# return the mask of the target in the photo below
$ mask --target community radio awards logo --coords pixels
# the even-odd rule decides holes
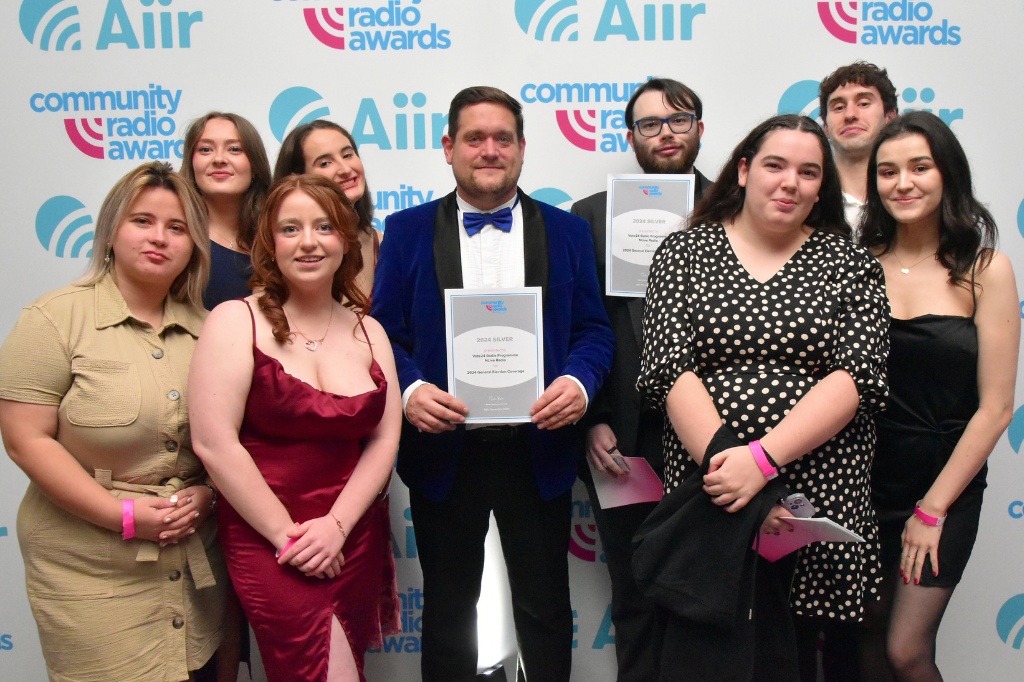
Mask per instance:
[[[58,258],[86,258],[91,256],[94,238],[93,218],[83,203],[74,197],[59,194],[47,200],[42,204],[37,212],[35,224],[36,235],[40,243],[47,252]]]
[[[36,114],[61,116],[64,130],[76,149],[87,156],[97,159],[122,160],[181,160],[183,152],[183,142],[178,136],[178,124],[174,117],[181,103],[182,91],[167,88],[160,84],[150,83],[146,89],[133,89],[51,92],[36,92],[29,96],[29,108]]]
[[[557,42],[561,41],[576,42],[582,38],[598,42],[621,40],[632,42],[673,41],[693,40],[695,19],[706,14],[706,3],[660,3],[620,0],[602,0],[598,2],[586,2],[581,8],[579,0],[516,0],[514,8],[515,20],[524,33],[538,41]]]
[[[573,516],[569,547],[570,554],[588,563],[592,563],[603,559],[603,553],[600,549],[596,523],[594,523],[592,509],[589,500],[574,500],[572,504]]]
[[[133,50],[144,49],[170,49],[191,47],[194,32],[203,20],[203,11],[189,9],[200,3],[196,0],[109,0],[98,2],[94,0],[74,2],[70,0],[22,0],[19,13],[19,23],[22,33],[28,42],[45,51],[82,51],[83,45],[99,50],[118,48]],[[98,31],[90,30],[98,25]]]
[[[898,0],[887,2],[817,2],[817,10],[822,26],[835,38],[846,43],[868,45],[894,45],[911,46],[935,45],[956,46],[962,43],[961,27],[951,23],[950,19],[938,14],[933,3],[913,0]]]
[[[309,31],[320,43],[335,50],[370,51],[447,50],[451,45],[451,31],[424,17],[422,0],[389,0],[386,2],[371,6],[302,8],[304,20]]]
[[[520,88],[519,97],[524,104],[552,104],[556,124],[563,137],[575,147],[584,151],[609,153],[629,151],[630,147],[626,136],[625,107],[632,95],[644,82],[554,82],[526,83]]]

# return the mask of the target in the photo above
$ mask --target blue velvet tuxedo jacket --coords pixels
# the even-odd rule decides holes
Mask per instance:
[[[448,391],[443,289],[463,287],[457,204],[454,192],[441,199],[388,216],[376,271],[371,314],[386,330],[394,352],[401,391],[419,379]],[[614,341],[599,289],[590,230],[586,222],[554,207],[533,200],[520,190],[524,229],[525,285],[543,287],[544,361],[544,386],[563,374],[571,375],[581,382],[592,401],[596,397],[613,359]],[[444,500],[451,491],[458,462],[463,453],[465,427],[439,434],[421,433],[404,419],[398,458],[398,473],[406,485],[434,501]],[[529,452],[540,493],[547,500],[570,490],[576,477],[576,459],[582,446],[582,428],[576,425],[544,432],[529,426]]]

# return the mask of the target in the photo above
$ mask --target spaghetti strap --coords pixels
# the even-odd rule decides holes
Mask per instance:
[[[980,250],[972,264],[971,275],[972,310],[970,319],[974,319],[976,312],[976,290],[977,286],[975,280],[976,270],[978,262],[981,257],[981,252]]]
[[[357,314],[358,323],[370,350],[371,354],[371,361],[375,361],[372,344],[367,333],[363,324],[363,316]]]
[[[249,311],[252,327],[253,346],[256,347],[256,333],[255,320],[254,313],[248,300],[244,298],[242,299],[238,299],[245,303]]]

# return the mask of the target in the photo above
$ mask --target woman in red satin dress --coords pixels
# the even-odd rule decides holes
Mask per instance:
[[[364,652],[398,627],[386,489],[397,451],[402,404],[390,344],[379,324],[365,315],[366,299],[354,282],[362,264],[354,210],[334,182],[307,175],[287,177],[272,188],[259,223],[252,255],[258,292],[242,300],[221,305],[211,314],[195,352],[190,375],[192,432],[195,448],[223,496],[217,519],[232,581],[255,632],[269,681],[362,681]]]

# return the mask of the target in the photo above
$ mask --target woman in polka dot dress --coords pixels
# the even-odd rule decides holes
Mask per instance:
[[[694,211],[690,229],[671,234],[659,248],[651,268],[644,322],[644,355],[638,388],[665,409],[672,428],[665,431],[666,495],[697,470],[715,433],[723,426],[745,444],[713,454],[702,490],[723,510],[734,513],[750,503],[777,470],[791,491],[803,493],[822,515],[868,539],[862,544],[813,544],[788,562],[772,565],[760,560],[756,571],[780,571],[779,590],[789,589],[789,568],[796,565],[789,597],[794,614],[823,622],[861,620],[864,600],[874,599],[879,573],[876,530],[868,488],[875,434],[871,414],[881,408],[886,392],[885,375],[888,317],[881,268],[870,254],[848,241],[838,176],[826,138],[812,119],[789,115],[774,117],[757,126],[734,151],[715,184]],[[785,666],[756,657],[752,679],[794,679]],[[787,532],[784,509],[777,505],[763,522],[763,533]],[[796,664],[795,642],[791,651],[772,653]],[[755,594],[754,612],[767,595]],[[785,613],[777,627],[791,629]]]

